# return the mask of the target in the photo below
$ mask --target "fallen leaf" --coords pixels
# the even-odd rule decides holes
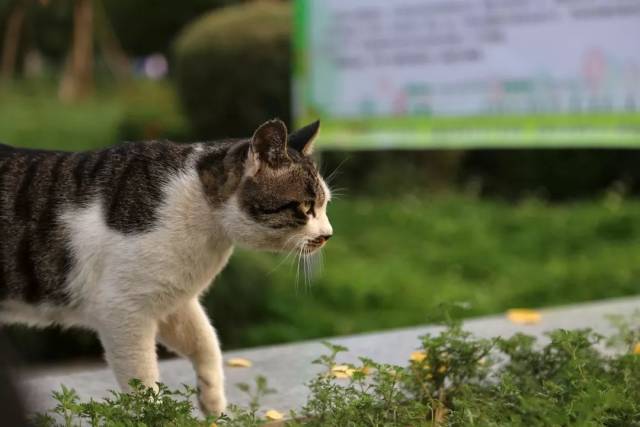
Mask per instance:
[[[639,342],[637,343],[636,343],[633,349],[633,353],[637,355],[640,355],[640,342]]]
[[[518,324],[536,324],[540,322],[542,317],[540,312],[535,310],[529,309],[509,309],[506,314],[507,318],[512,322]]]
[[[344,379],[349,378],[352,376],[347,373],[348,372],[338,371],[334,371],[336,372],[332,372],[333,377],[339,379]]]
[[[284,418],[283,414],[276,410],[272,409],[270,410],[269,410],[265,413],[265,417],[270,420],[274,421],[281,420]]]
[[[252,362],[250,360],[242,358],[231,358],[227,360],[227,366],[232,367],[248,368],[252,366]]]
[[[372,368],[368,366],[364,366],[362,367],[357,369],[358,371],[363,373],[365,375],[369,375],[373,372],[373,368]]]
[[[413,351],[410,355],[410,361],[417,362],[419,363],[423,361],[427,358],[427,355],[425,351]]]

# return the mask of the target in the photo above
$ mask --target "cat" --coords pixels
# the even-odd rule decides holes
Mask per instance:
[[[207,414],[221,414],[226,406],[221,350],[216,333],[198,299],[228,262],[235,246],[271,251],[295,251],[306,256],[322,248],[333,233],[326,209],[332,195],[311,157],[320,124],[315,122],[289,135],[284,123],[276,118],[259,126],[251,138],[208,143],[132,142],[97,151],[77,153],[23,149],[0,145],[0,323],[19,322],[37,326],[55,325],[84,327],[96,331],[104,348],[105,356],[122,390],[128,390],[128,383],[133,377],[152,387],[159,381],[156,351],[156,341],[192,361],[196,374],[201,408]]]

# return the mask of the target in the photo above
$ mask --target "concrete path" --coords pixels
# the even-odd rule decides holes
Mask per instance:
[[[307,395],[306,383],[319,371],[319,367],[311,364],[312,360],[327,352],[319,340],[292,344],[264,347],[225,353],[225,359],[240,357],[248,359],[254,363],[251,368],[237,368],[225,367],[227,393],[231,403],[246,405],[248,400],[234,385],[241,382],[252,383],[257,375],[265,375],[270,386],[279,392],[263,399],[264,409],[276,409],[282,412],[299,407],[305,402]],[[640,308],[640,297],[636,297],[542,310],[542,321],[534,325],[517,325],[510,322],[502,315],[472,319],[465,322],[465,329],[480,337],[509,336],[519,331],[538,336],[551,329],[560,328],[572,329],[590,327],[604,335],[614,331],[606,317],[612,314],[629,315]],[[111,373],[105,366],[78,372],[69,372],[68,368],[61,372],[51,371],[34,375],[23,374],[23,384],[26,398],[34,411],[41,411],[54,405],[50,397],[52,390],[59,390],[61,383],[76,390],[83,399],[105,397],[109,390],[118,388]],[[436,326],[419,327],[328,339],[330,342],[348,347],[350,351],[339,358],[341,362],[357,362],[357,356],[371,357],[376,361],[397,364],[406,364],[409,354],[416,349],[419,336],[439,331]],[[178,359],[160,362],[161,380],[172,388],[177,388],[182,384],[194,385],[194,375],[189,362]]]

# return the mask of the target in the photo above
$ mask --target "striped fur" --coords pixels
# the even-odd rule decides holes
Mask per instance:
[[[152,386],[158,379],[155,352],[156,339],[194,362],[204,411],[218,414],[225,406],[221,357],[217,338],[197,299],[224,267],[235,245],[264,250],[298,250],[307,254],[321,247],[332,232],[325,210],[331,195],[308,155],[317,132],[317,123],[289,137],[282,121],[270,121],[261,126],[250,139],[188,144],[165,142],[129,143],[94,152],[74,153],[17,149],[0,144],[0,321],[87,327],[97,331],[105,347],[106,357],[123,388],[133,376]]]

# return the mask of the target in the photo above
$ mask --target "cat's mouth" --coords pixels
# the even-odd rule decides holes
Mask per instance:
[[[304,253],[308,255],[313,253],[323,247],[326,243],[328,239],[324,236],[320,236],[313,239],[311,239],[306,242],[303,249]]]

